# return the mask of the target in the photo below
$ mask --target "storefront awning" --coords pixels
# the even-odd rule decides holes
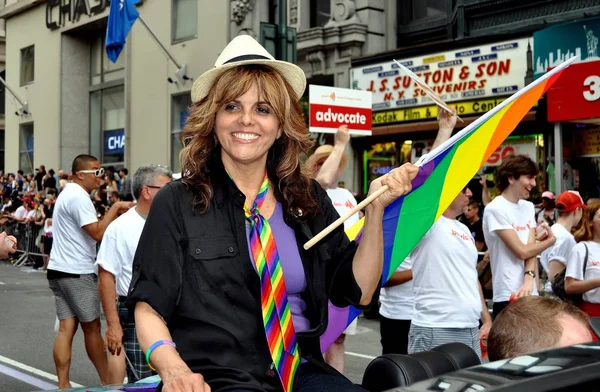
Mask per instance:
[[[437,120],[431,120],[429,121],[424,121],[383,126],[375,127],[372,130],[372,136],[382,136],[398,134],[421,132],[436,131],[438,128],[438,124]],[[464,122],[457,121],[456,129],[464,128],[476,120],[480,116],[470,116],[466,117],[461,117]],[[523,122],[536,121],[536,111],[532,110],[526,114],[522,121]]]

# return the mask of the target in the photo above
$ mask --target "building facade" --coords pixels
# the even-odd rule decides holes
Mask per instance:
[[[0,11],[0,16],[5,22],[6,38],[6,81],[27,105],[27,110],[16,113],[7,92],[6,110],[5,166],[7,171],[23,170],[27,173],[42,164],[49,168],[69,170],[74,157],[82,153],[89,153],[100,158],[103,164],[134,169],[143,164],[152,163],[167,165],[177,172],[179,168],[178,154],[181,148],[179,137],[190,103],[190,92],[194,78],[214,65],[214,61],[229,39],[229,3],[206,0],[139,1],[138,9],[143,19],[136,22],[127,38],[127,43],[116,64],[109,61],[104,48],[108,12],[111,3],[107,0],[9,0]],[[162,43],[177,65],[153,38],[152,33]]]
[[[5,141],[5,86],[0,83],[0,171],[4,172],[4,163]],[[5,22],[0,19],[0,76],[4,79],[6,78],[5,65],[6,61],[5,46],[6,39]],[[6,0],[0,0],[0,9],[3,7]]]
[[[396,2],[387,0],[286,0],[287,26],[294,28],[296,35],[296,62],[304,70],[309,84],[349,88],[351,62],[353,58],[367,56],[396,48],[395,30],[396,12]],[[248,34],[264,42],[265,29],[260,25],[266,23],[275,24],[279,23],[278,0],[231,0],[231,12],[230,33],[232,37],[242,34]],[[361,160],[354,150],[349,150],[350,159],[346,169],[339,180],[351,191],[359,191],[359,168]],[[332,135],[313,134],[315,141],[319,144],[332,143]],[[304,94],[307,102],[308,88]],[[267,49],[272,49],[266,44]]]
[[[373,137],[355,139],[353,145],[357,154],[363,157],[360,181],[364,191],[370,180],[407,161],[414,161],[431,146],[437,130],[437,108],[414,86],[406,81],[393,60],[399,61],[421,76],[446,100],[455,106],[464,121],[457,124],[459,129],[465,126],[525,85],[533,81],[540,68],[543,73],[547,67],[536,62],[534,53],[544,40],[535,39],[537,32],[574,21],[579,21],[578,34],[582,37],[599,36],[600,31],[593,22],[600,13],[600,0],[519,1],[515,0],[400,0],[396,2],[396,50],[353,59],[350,79],[353,87],[373,91]],[[582,168],[573,144],[582,139],[576,129],[588,129],[585,139],[590,141],[598,124],[594,119],[585,118],[583,122],[557,129],[554,121],[548,118],[548,99],[542,99],[526,116],[511,136],[492,156],[480,173],[494,183],[496,168],[508,154],[523,153],[537,161],[540,167],[538,192],[549,189],[559,192],[565,189],[579,189],[588,197],[597,197],[600,183],[597,173],[584,179],[579,175]],[[593,94],[596,79],[589,79],[586,94]],[[559,47],[558,57],[566,57],[566,49],[561,56]],[[582,52],[586,50],[582,43]]]

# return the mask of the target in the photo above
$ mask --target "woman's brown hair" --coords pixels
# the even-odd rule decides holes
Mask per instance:
[[[600,210],[600,199],[594,199],[589,199],[587,203],[587,208],[584,209],[582,218],[581,225],[574,235],[577,242],[586,241],[592,241],[594,237],[593,226],[593,219],[598,210]]]
[[[283,130],[282,136],[276,140],[268,152],[267,165],[267,172],[277,199],[283,204],[286,215],[293,211],[292,215],[302,220],[314,215],[317,210],[317,204],[311,194],[310,178],[301,166],[300,157],[310,149],[313,143],[309,136],[300,104],[294,98],[295,94],[292,88],[278,72],[266,65],[243,65],[224,72],[214,84],[207,97],[192,105],[189,115],[181,136],[184,147],[180,154],[182,181],[195,194],[194,203],[203,214],[208,210],[213,194],[213,186],[210,174],[221,157],[214,130],[216,114],[223,105],[243,95],[256,83],[260,99],[269,103]]]

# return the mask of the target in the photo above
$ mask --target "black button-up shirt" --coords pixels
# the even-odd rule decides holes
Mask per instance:
[[[154,200],[135,255],[133,276],[130,288],[128,304],[132,307],[139,301],[146,302],[164,318],[181,357],[194,372],[201,373],[214,391],[235,387],[253,390],[282,391],[278,376],[270,368],[272,361],[265,335],[262,317],[259,278],[251,263],[247,242],[243,206],[245,198],[223,170],[213,176],[214,194],[208,211],[202,214],[193,208],[192,201],[194,196],[181,181],[172,182],[159,191]],[[288,218],[286,222],[295,232],[306,277],[307,289],[302,295],[307,307],[304,316],[310,321],[310,330],[297,334],[302,357],[310,361],[323,362],[318,339],[327,326],[327,311],[328,299],[336,306],[358,305],[362,294],[352,272],[352,262],[357,245],[346,237],[342,226],[309,251],[302,249],[303,244],[339,217],[325,191],[313,180],[312,190],[320,209],[319,214],[305,224]]]

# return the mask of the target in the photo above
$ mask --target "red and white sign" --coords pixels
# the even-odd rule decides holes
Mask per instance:
[[[445,102],[453,102],[483,98],[509,96],[523,87],[527,69],[527,53],[532,44],[530,37],[460,49],[417,57],[397,60],[418,76]],[[351,84],[354,89],[373,91],[373,111],[429,105],[434,102],[407,74],[402,72],[394,60],[382,63],[372,64],[351,69]]]
[[[548,116],[548,121],[552,122],[576,120],[581,120],[593,118],[600,118],[600,60],[573,64],[563,71],[561,76],[550,89],[547,94]]]
[[[537,151],[535,139],[529,138],[519,138],[517,139],[508,139],[492,153],[488,160],[484,166],[500,166],[507,157],[513,155],[524,155],[537,162]]]
[[[315,85],[309,85],[309,108],[310,114],[309,123],[310,131],[320,133],[335,133],[341,125],[347,125],[352,135],[363,135],[370,136],[372,127],[372,92]]]
[[[484,166],[500,166],[503,161],[509,156],[514,155],[525,155],[535,161],[537,160],[537,151],[535,138],[529,137],[509,138],[499,147],[492,154]],[[415,163],[422,155],[430,152],[432,148],[434,140],[417,140],[412,142],[411,155],[411,162]]]

